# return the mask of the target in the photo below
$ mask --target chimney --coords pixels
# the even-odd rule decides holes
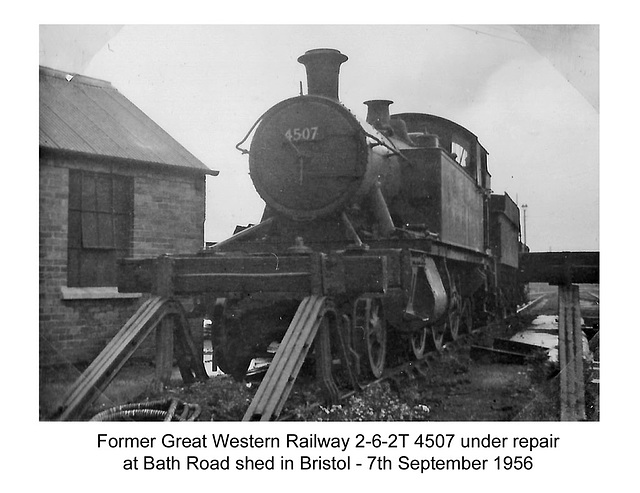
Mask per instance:
[[[394,102],[389,100],[371,100],[363,102],[368,106],[368,111],[366,121],[368,123],[377,129],[385,129],[390,127],[390,115],[389,106]]]
[[[338,101],[339,70],[341,64],[348,60],[347,56],[342,54],[339,50],[331,49],[314,49],[308,51],[303,55],[298,58],[298,61],[305,66],[307,74],[308,94],[323,96]]]

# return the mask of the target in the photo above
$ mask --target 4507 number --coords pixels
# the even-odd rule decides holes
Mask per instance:
[[[290,128],[285,132],[285,136],[288,140],[293,141],[298,141],[302,140],[304,141],[315,140],[318,135],[318,131],[319,127],[305,127],[303,128]]]
[[[418,436],[414,442],[414,445],[425,448],[450,448],[455,435],[453,434],[423,434]]]

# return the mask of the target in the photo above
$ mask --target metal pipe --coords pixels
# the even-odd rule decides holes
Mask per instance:
[[[343,223],[346,229],[348,237],[353,241],[356,246],[360,247],[364,246],[360,238],[351,222],[345,212],[342,212],[341,217]]]
[[[270,218],[246,229],[216,244],[207,251],[214,251],[227,246],[232,243],[240,239],[245,239],[261,231],[267,227],[270,226],[273,221],[273,218]]]
[[[373,212],[380,228],[379,232],[382,237],[389,237],[395,230],[395,226],[391,217],[388,207],[381,190],[379,182],[376,182],[371,193]]]

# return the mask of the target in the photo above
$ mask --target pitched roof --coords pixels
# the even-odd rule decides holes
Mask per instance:
[[[212,170],[194,156],[112,86],[109,82],[78,75],[74,75],[40,66],[39,94],[40,108],[39,141],[41,147],[92,154],[200,170],[207,174],[218,175],[217,171]]]

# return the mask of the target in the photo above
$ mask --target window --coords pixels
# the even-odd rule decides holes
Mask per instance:
[[[452,137],[451,149],[451,153],[456,155],[455,159],[461,166],[466,167],[468,166],[468,162],[469,154],[470,144],[468,140],[459,135],[454,134]]]
[[[93,287],[116,286],[117,259],[130,255],[133,215],[133,181],[131,177],[102,173],[96,173],[78,170],[69,170],[69,181],[68,267],[67,287]]]

